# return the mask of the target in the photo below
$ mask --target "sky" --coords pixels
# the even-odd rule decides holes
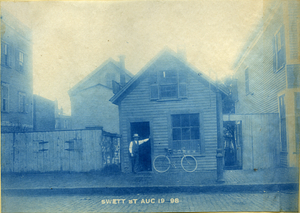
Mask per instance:
[[[63,108],[65,113],[71,114],[70,100],[67,91],[110,57],[118,61],[118,56],[125,55],[125,66],[131,73],[135,74],[141,69],[158,53],[166,46],[177,52],[178,47],[185,48],[187,61],[205,73],[221,79],[233,73],[232,66],[249,37],[262,18],[264,5],[262,0],[201,0],[197,1],[87,1],[75,2],[65,1],[1,2],[1,6],[13,15],[32,30],[33,54],[33,92],[51,100],[58,100],[59,107]]]

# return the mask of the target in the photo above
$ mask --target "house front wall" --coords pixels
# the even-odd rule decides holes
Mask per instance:
[[[216,161],[217,137],[216,98],[216,94],[205,85],[199,82],[199,81],[189,74],[188,76],[187,93],[187,98],[169,101],[165,100],[150,100],[150,88],[148,75],[145,76],[139,83],[122,101],[119,106],[120,120],[120,134],[122,135],[121,148],[121,154],[122,170],[126,172],[131,171],[131,166],[128,151],[132,133],[130,127],[130,122],[149,122],[150,126],[151,148],[151,163],[156,156],[165,154],[165,148],[172,148],[172,140],[171,115],[176,114],[200,113],[200,127],[202,152],[198,150],[192,151],[189,153],[197,159],[198,166],[197,171],[208,170],[214,170],[217,168]],[[163,65],[150,67],[149,70],[155,69],[159,70],[168,69],[176,70],[181,68],[175,63],[170,63],[165,68]],[[178,169],[182,171],[179,164]]]
[[[119,124],[118,107],[112,104],[109,100],[113,95],[112,90],[103,86],[96,86],[79,92],[75,95],[71,96],[72,118],[72,129],[84,129],[87,127],[103,127],[104,130],[113,133],[119,133]]]
[[[248,50],[239,62],[236,69],[236,73],[238,93],[238,100],[236,103],[235,113],[238,115],[252,116],[252,119],[243,120],[243,125],[250,126],[256,115],[260,114],[263,118],[262,123],[268,122],[267,126],[262,126],[262,131],[268,134],[268,126],[278,120],[279,124],[273,126],[275,132],[280,132],[275,141],[267,135],[262,136],[266,144],[278,147],[277,152],[277,157],[281,161],[276,161],[271,165],[284,166],[297,166],[298,163],[297,140],[296,136],[297,132],[295,121],[295,116],[294,93],[298,91],[300,79],[300,55],[298,51],[300,43],[299,32],[300,28],[299,17],[299,1],[281,1],[274,6],[273,11],[269,16],[265,16],[262,27],[262,31],[259,31],[248,47]],[[281,114],[279,99],[284,96],[284,100],[286,121],[286,126],[280,123]],[[284,51],[282,58],[284,64],[279,66],[280,62],[278,56],[279,44]],[[267,114],[272,114],[272,121],[269,120]],[[280,38],[281,43],[275,42]],[[283,143],[287,144],[285,149]],[[247,137],[244,133],[242,137]]]

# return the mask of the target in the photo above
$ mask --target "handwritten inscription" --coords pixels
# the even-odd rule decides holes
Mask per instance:
[[[163,198],[159,199],[152,198],[148,199],[128,199],[130,200],[122,199],[105,199],[101,200],[101,203],[104,204],[153,204],[157,203],[162,204],[166,202],[172,203],[180,203],[179,198],[171,198],[170,200],[166,200]]]

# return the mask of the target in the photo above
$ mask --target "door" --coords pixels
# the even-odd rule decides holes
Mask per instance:
[[[138,171],[150,171],[152,170],[151,157],[151,138],[150,140],[146,142],[141,144],[139,147],[138,167]],[[150,134],[150,126],[149,122],[132,122],[130,123],[131,133],[131,141],[133,140],[133,136],[134,134],[138,134],[139,136],[139,140],[141,140],[149,138]]]
[[[242,127],[242,122],[240,121],[226,121],[223,123],[224,131],[224,135],[223,133],[224,141],[224,169],[230,170],[233,169],[242,169]]]

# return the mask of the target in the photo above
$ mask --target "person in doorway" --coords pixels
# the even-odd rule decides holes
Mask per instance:
[[[139,140],[139,136],[138,134],[134,134],[133,137],[134,140],[130,142],[129,149],[130,159],[131,157],[132,171],[134,173],[136,173],[135,168],[137,164],[138,166],[139,150],[139,145],[140,145],[148,141],[149,141],[150,137],[146,139],[142,140]]]

